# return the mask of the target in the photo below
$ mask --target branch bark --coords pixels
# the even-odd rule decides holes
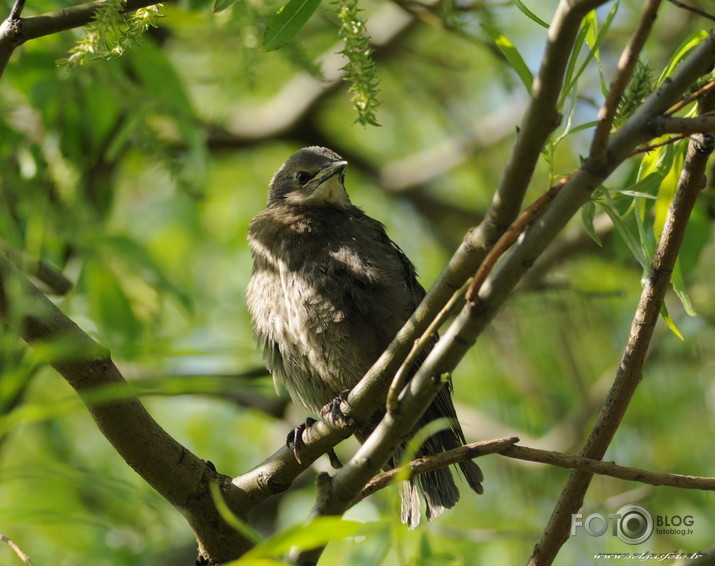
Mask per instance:
[[[126,462],[165,499],[182,511],[195,532],[201,553],[217,563],[239,557],[252,544],[228,525],[220,516],[209,493],[209,483],[218,482],[227,503],[238,516],[245,516],[247,502],[245,497],[231,485],[230,478],[221,475],[174,439],[156,423],[136,397],[129,395],[99,400],[102,388],[128,388],[126,381],[112,361],[108,351],[94,341],[27,280],[4,254],[0,252],[0,315],[29,345],[49,347],[52,356],[47,362],[61,374],[82,399],[100,430]]]

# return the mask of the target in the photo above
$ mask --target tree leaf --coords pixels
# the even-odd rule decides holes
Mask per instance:
[[[690,316],[697,316],[697,313],[694,308],[685,287],[685,284],[680,263],[680,258],[677,258],[671,278],[671,284],[685,311]]]
[[[347,521],[339,517],[317,517],[308,525],[300,524],[278,533],[270,538],[265,540],[246,553],[243,557],[235,562],[236,566],[254,564],[253,560],[281,556],[294,547],[301,549],[308,549],[324,545],[332,541],[352,536],[369,531],[375,528],[375,524]]]
[[[531,93],[533,81],[533,76],[521,55],[512,42],[498,30],[493,26],[487,23],[481,23],[480,25],[496,44],[499,49],[504,55],[509,63],[519,76],[525,86],[528,93]]]
[[[518,9],[530,19],[548,30],[550,24],[541,19],[525,6],[521,0],[515,0],[515,4]]]
[[[581,216],[584,227],[587,233],[598,245],[602,247],[602,242],[599,236],[596,232],[593,223],[596,207],[594,201],[589,201],[581,208]]]
[[[129,266],[148,284],[156,287],[172,295],[190,314],[193,310],[192,298],[184,292],[181,288],[174,284],[161,267],[144,247],[136,241],[124,235],[102,235],[94,237],[90,241],[100,252],[119,259]]]
[[[676,50],[661,74],[657,81],[658,86],[668,77],[672,74],[677,66],[684,57],[707,37],[708,33],[703,30],[699,30],[684,40]]]
[[[237,0],[213,0],[212,12],[215,14],[220,12],[228,8],[234,4]]]
[[[263,48],[268,51],[277,49],[291,41],[304,26],[320,4],[321,0],[291,0],[278,10],[269,23],[264,36]]]
[[[649,269],[649,264],[643,252],[638,236],[632,232],[632,231],[619,215],[611,203],[604,203],[599,201],[599,203],[611,219],[617,231],[622,237],[632,254],[644,270]],[[604,191],[604,195],[607,195],[607,191]]]
[[[670,315],[664,302],[661,308],[661,316],[664,321],[668,327],[680,340],[684,340],[684,338],[679,330],[670,316]]]

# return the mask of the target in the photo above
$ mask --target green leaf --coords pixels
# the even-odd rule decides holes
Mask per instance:
[[[599,203],[611,219],[617,231],[622,237],[632,254],[645,271],[650,267],[647,259],[643,253],[639,238],[629,227],[619,215],[613,206],[611,202],[605,203],[599,201]],[[603,193],[607,196],[607,190]]]
[[[543,27],[547,29],[549,28],[549,24],[537,16],[526,7],[521,0],[515,0],[515,4],[518,9],[530,19]]]
[[[671,318],[668,312],[666,305],[663,303],[661,310],[661,316],[664,321],[668,327],[676,336],[682,340],[684,340],[684,338],[677,327],[674,322]]]
[[[100,327],[112,346],[132,347],[140,342],[143,330],[143,326],[135,314],[128,296],[120,284],[117,275],[98,258],[86,260],[83,270],[82,277],[90,303],[90,310],[92,318]]]
[[[500,50],[504,55],[509,63],[516,72],[522,81],[528,93],[531,93],[533,81],[533,76],[521,55],[512,42],[507,38],[493,26],[487,23],[480,24],[484,30],[492,39]]]
[[[671,284],[685,311],[690,316],[697,316],[697,313],[694,308],[686,289],[679,258],[677,258],[671,278]]]
[[[581,208],[581,216],[584,227],[588,235],[600,246],[602,246],[602,242],[598,234],[597,234],[593,223],[595,214],[596,206],[593,201],[589,201]]]
[[[708,34],[705,30],[701,30],[694,33],[683,41],[676,50],[658,79],[657,84],[660,85],[666,78],[670,76],[683,58],[687,55],[690,50],[694,48],[706,38]]]
[[[123,235],[102,235],[93,238],[88,242],[99,250],[100,254],[118,258],[133,269],[146,283],[165,291],[174,296],[187,311],[191,312],[193,307],[191,298],[171,281],[162,268],[145,248],[133,239]]]
[[[222,495],[221,490],[217,482],[212,482],[209,486],[211,496],[217,510],[223,519],[233,528],[254,544],[260,544],[263,539],[260,534],[245,522],[235,515],[226,503]]]
[[[212,12],[215,14],[220,12],[228,8],[234,4],[237,0],[213,0]]]
[[[307,524],[300,524],[285,530],[262,542],[248,552],[240,559],[230,564],[234,566],[254,565],[259,560],[283,555],[293,548],[308,549],[319,547],[335,540],[357,535],[374,529],[377,524],[363,523],[343,520],[339,517],[319,517]]]
[[[278,10],[269,23],[264,36],[263,48],[268,51],[277,49],[291,41],[304,26],[316,10],[320,4],[321,0],[291,0]]]
[[[599,48],[604,39],[617,12],[619,7],[619,2],[617,1],[609,12],[595,39],[593,45],[589,45],[590,48],[589,53],[576,72],[574,70],[579,53],[582,46],[589,36],[593,37],[595,30],[594,26],[596,26],[595,15],[591,18],[585,18],[582,23],[570,59],[568,63],[564,81],[564,87],[559,102],[560,109],[570,92],[576,85],[580,76],[585,70],[593,58],[598,59]]]

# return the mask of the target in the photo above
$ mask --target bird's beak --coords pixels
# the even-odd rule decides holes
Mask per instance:
[[[335,175],[342,175],[342,173],[345,169],[348,163],[346,160],[341,160],[330,163],[321,169],[316,176],[318,180],[318,185],[320,185]]]

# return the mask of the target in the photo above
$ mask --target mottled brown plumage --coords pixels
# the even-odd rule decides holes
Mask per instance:
[[[298,151],[280,168],[271,181],[267,208],[253,219],[249,231],[249,241],[254,261],[253,272],[248,286],[247,300],[256,336],[264,351],[266,363],[275,380],[284,384],[293,400],[316,412],[342,392],[353,387],[381,354],[426,294],[417,281],[414,266],[396,244],[387,236],[384,226],[351,203],[343,185],[346,162],[327,148],[311,147]],[[457,502],[459,494],[449,469],[441,469],[404,483],[402,520],[414,528],[420,521],[418,486],[425,497],[428,518],[437,516]],[[441,416],[453,419],[453,427],[428,438],[417,455],[432,454],[464,444],[464,436],[457,421],[448,386],[444,386],[419,423],[418,428]],[[482,474],[477,465],[470,461],[459,465],[473,491],[481,493]],[[364,442],[375,424],[365,423],[355,433]],[[376,400],[377,417],[384,413],[384,400]],[[399,453],[392,460],[399,461]]]

